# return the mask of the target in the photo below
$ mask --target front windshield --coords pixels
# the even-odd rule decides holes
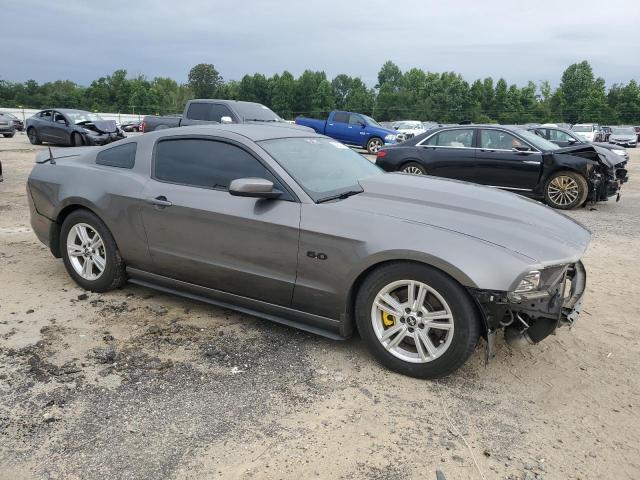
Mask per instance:
[[[518,130],[517,133],[527,141],[537,148],[542,151],[555,150],[560,148],[559,146],[543,138],[532,132],[525,130]]]
[[[377,121],[370,117],[365,115],[361,115],[366,119],[366,121],[369,125],[380,126],[380,125]]]
[[[327,138],[282,138],[258,142],[260,146],[284,168],[300,185],[311,198],[316,201],[331,195],[349,191],[362,191],[358,181],[364,178],[385,173],[380,168],[341,143]]]
[[[617,135],[635,135],[635,129],[631,127],[612,127],[611,132],[612,134]]]
[[[83,122],[88,122],[99,121],[104,120],[98,115],[90,112],[82,111],[68,111],[63,113],[70,119],[72,123],[77,124]]]
[[[276,122],[284,122],[284,120],[266,106],[259,104],[237,102],[233,106],[243,120],[244,121]]]
[[[593,127],[591,126],[579,125],[575,125],[572,129],[573,131],[581,133],[588,133],[593,131]]]

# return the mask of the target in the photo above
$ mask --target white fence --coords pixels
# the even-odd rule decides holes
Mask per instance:
[[[119,123],[130,121],[141,121],[144,115],[138,115],[114,113],[96,113],[106,120],[114,120]],[[40,111],[40,109],[30,109],[8,108],[4,108],[0,107],[0,113],[9,113],[13,114],[23,121]]]

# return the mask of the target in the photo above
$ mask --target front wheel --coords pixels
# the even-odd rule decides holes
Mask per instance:
[[[77,132],[72,134],[72,138],[71,140],[72,146],[76,147],[80,147],[85,145],[85,141],[83,135]]]
[[[545,185],[544,195],[546,203],[553,208],[567,210],[575,208],[581,205],[586,201],[588,194],[588,184],[586,179],[581,175],[575,172],[567,171],[561,171],[553,174],[548,180]]]
[[[14,133],[9,133],[11,134],[4,134],[2,135],[6,138],[10,138],[14,137]]]
[[[465,363],[472,353],[480,337],[480,318],[468,293],[454,280],[442,272],[426,265],[408,262],[395,262],[374,270],[364,281],[357,295],[355,314],[359,332],[373,355],[383,366],[402,374],[419,378],[439,378],[452,373]]]
[[[375,155],[381,149],[383,145],[383,141],[380,138],[374,137],[367,142],[366,148],[369,154]]]
[[[69,215],[62,224],[60,238],[60,249],[65,267],[76,283],[85,289],[96,292],[103,292],[121,287],[126,281],[125,265],[121,257],[114,239],[106,225],[94,214],[87,210],[76,210]]]

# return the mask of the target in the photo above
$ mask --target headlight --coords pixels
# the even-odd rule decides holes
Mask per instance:
[[[624,156],[626,153],[626,151],[621,149],[613,149],[612,151],[617,154],[621,156]]]
[[[515,291],[516,293],[520,293],[532,291],[537,289],[540,283],[540,271],[534,270],[536,271],[531,271],[523,277]]]
[[[387,134],[384,139],[388,142],[395,141],[397,136],[398,135],[392,134]]]
[[[84,132],[91,135],[96,135],[97,133],[95,131],[87,129],[83,129]]]

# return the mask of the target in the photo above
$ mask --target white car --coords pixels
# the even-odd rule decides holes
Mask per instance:
[[[597,133],[600,127],[596,124],[576,124],[570,129],[586,141],[591,142],[595,140],[596,133]]]
[[[408,139],[426,132],[422,122],[418,121],[401,121],[393,123],[393,128],[399,132],[399,133],[403,133],[406,137]]]

